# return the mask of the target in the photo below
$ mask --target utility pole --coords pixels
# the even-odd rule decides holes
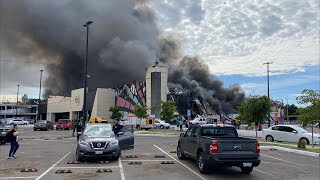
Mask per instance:
[[[17,85],[17,93],[16,106],[16,118],[18,118],[17,114],[18,116],[18,100],[19,90],[19,86],[21,85]]]
[[[269,64],[272,64],[274,62],[267,62],[262,64],[265,65],[266,63],[267,67],[267,77],[268,91],[268,97],[270,101],[270,97],[269,82]],[[270,127],[270,112],[269,110],[268,117],[268,127]]]
[[[88,54],[88,44],[89,28],[90,24],[94,23],[92,21],[88,21],[82,26],[86,27],[87,31],[86,36],[86,49],[85,66],[84,83],[84,92],[83,109],[83,124],[84,126],[87,120],[87,112],[86,103],[87,87],[87,70]]]
[[[289,105],[288,102],[288,98],[286,98],[287,104],[287,122],[289,122],[289,118],[288,109]]]
[[[41,98],[41,93],[42,79],[42,74],[43,70],[40,70],[40,85],[39,92],[38,107],[38,120],[41,120],[40,115],[40,111],[39,110]]]

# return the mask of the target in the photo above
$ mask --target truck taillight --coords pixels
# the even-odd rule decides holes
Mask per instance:
[[[260,153],[260,146],[259,142],[256,142],[256,153]]]
[[[218,152],[218,143],[213,141],[212,143],[211,141],[210,148],[210,154],[217,154]]]

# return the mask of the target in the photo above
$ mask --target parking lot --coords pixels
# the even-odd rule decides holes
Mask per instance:
[[[72,131],[33,131],[32,127],[25,127],[20,131],[24,131],[24,135],[20,137],[20,148],[16,155],[17,159],[7,159],[9,148],[8,144],[0,146],[0,179],[56,179],[88,179],[137,180],[184,180],[213,179],[217,180],[222,179],[257,179],[261,180],[280,179],[292,179],[319,180],[320,158],[301,155],[275,150],[262,150],[261,155],[261,164],[249,175],[242,174],[240,168],[233,167],[220,169],[210,174],[204,175],[199,173],[196,162],[192,160],[178,160],[175,153],[178,137],[135,137],[135,150],[123,151],[121,158],[117,161],[111,161],[95,159],[85,163],[77,163],[75,160],[76,138],[71,136]],[[21,172],[21,170],[26,170],[30,172]]]

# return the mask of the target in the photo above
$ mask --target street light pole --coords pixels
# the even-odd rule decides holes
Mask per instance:
[[[262,64],[267,64],[267,77],[268,91],[268,98],[270,101],[270,97],[269,82],[269,64],[272,64],[274,62],[267,62]],[[269,109],[268,118],[268,127],[270,127],[270,111]]]
[[[287,104],[287,122],[289,122],[289,117],[288,110],[289,106],[288,102],[288,98],[286,98]]]
[[[42,79],[42,74],[43,70],[40,70],[40,85],[39,92],[38,107],[38,120],[40,120],[40,111],[39,110],[41,98],[41,93]]]
[[[18,116],[17,117],[18,114],[18,100],[19,90],[19,86],[21,85],[17,85],[17,95],[16,108],[16,119]]]
[[[83,126],[87,120],[87,114],[86,103],[87,87],[87,70],[88,54],[88,44],[89,28],[90,24],[94,23],[92,21],[88,21],[82,26],[86,27],[87,31],[86,38],[86,49],[85,66],[84,83],[84,92],[83,109]]]

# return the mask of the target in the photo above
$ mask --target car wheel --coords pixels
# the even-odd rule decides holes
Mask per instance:
[[[197,161],[198,165],[198,170],[199,168],[200,173],[205,174],[209,173],[209,167],[205,159],[204,154],[203,152],[199,152],[198,155]]]
[[[141,129],[140,125],[137,125],[136,128],[136,130],[141,130]]]
[[[299,141],[305,142],[308,146],[310,144],[309,140],[305,138],[300,138],[300,140]]]
[[[2,140],[1,144],[5,144],[7,142],[3,141]]]
[[[120,157],[120,155],[112,157],[112,160],[117,161]]]
[[[240,167],[242,171],[243,174],[250,174],[252,172],[253,168],[254,167]]]
[[[27,125],[27,123],[24,123],[24,125]]]
[[[34,129],[35,132],[37,129]]]
[[[180,143],[177,147],[177,157],[181,160],[185,160],[187,158],[183,153],[181,150]]]
[[[76,161],[83,161],[83,157],[79,155],[79,151],[77,147],[76,154]]]
[[[162,125],[160,125],[160,129],[164,129],[164,126]]]
[[[271,142],[275,141],[274,140],[274,139],[271,135],[267,135],[266,137],[266,141]]]

